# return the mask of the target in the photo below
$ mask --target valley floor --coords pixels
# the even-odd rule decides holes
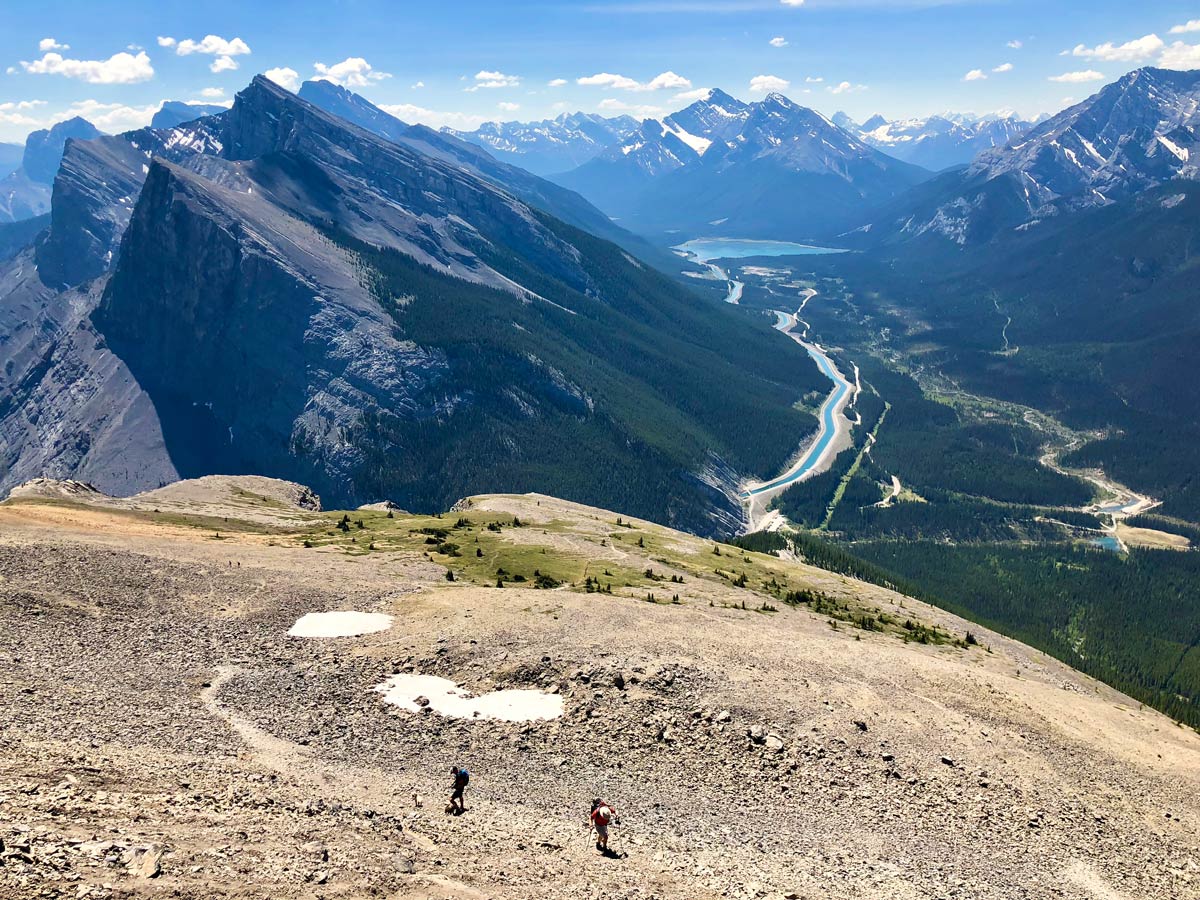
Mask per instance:
[[[380,510],[325,514],[288,505],[304,496],[237,479],[124,502],[46,491],[0,507],[0,897],[395,898],[1171,898],[1200,897],[1200,736],[1030,648],[970,625],[979,645],[906,641],[903,627],[863,630],[845,618],[779,602],[770,582],[822,593],[836,609],[940,628],[939,634],[962,638],[969,624],[938,609],[832,574],[542,496],[480,496],[442,520]],[[528,723],[456,720],[389,707],[372,688],[399,671],[444,676],[477,693],[501,687],[555,690],[566,702],[562,719]],[[306,612],[349,609],[393,615],[393,628],[356,638],[288,638],[289,627]],[[614,803],[623,819],[612,840],[619,858],[600,857],[583,827],[593,795]],[[442,814],[451,763],[471,769],[465,816]],[[508,575],[555,572],[556,588],[488,585],[498,560]],[[583,592],[595,577],[613,594]]]

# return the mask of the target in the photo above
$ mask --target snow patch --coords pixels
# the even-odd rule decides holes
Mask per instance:
[[[450,680],[435,676],[398,673],[373,689],[383,694],[385,701],[413,713],[426,706],[443,715],[458,718],[473,719],[478,718],[517,722],[548,720],[562,717],[564,710],[563,697],[538,690],[517,689],[496,691],[474,697]],[[424,698],[428,703],[417,703],[418,698]]]
[[[304,614],[288,632],[288,636],[311,638],[351,637],[385,630],[391,627],[393,620],[391,616],[377,613],[366,613],[354,611],[335,611]]]

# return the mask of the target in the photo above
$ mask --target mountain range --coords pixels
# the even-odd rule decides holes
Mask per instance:
[[[1200,136],[1200,72],[1142,68],[1125,75],[1087,99],[1039,123],[1009,145],[982,152],[966,170],[942,174],[883,209],[868,222],[872,242],[925,238],[965,245],[986,242],[1019,228],[1032,228],[1071,212],[1099,207],[1178,178],[1191,179],[1198,175],[1194,156]]]
[[[499,160],[511,163],[539,175],[547,176],[572,170],[598,156],[612,145],[621,143],[639,130],[641,122],[628,115],[606,118],[598,114],[564,113],[553,119],[531,122],[488,122],[471,132],[442,128],[446,132],[484,148]]]
[[[745,103],[719,90],[711,90],[706,97],[661,120],[647,120],[636,133],[575,170],[555,177],[558,182],[580,192],[626,227],[645,234],[722,234],[750,237],[809,236],[843,228],[871,209],[928,177],[927,171],[883,154],[818,113],[774,92],[756,103]]]
[[[971,163],[980,152],[996,147],[1002,147],[1029,129],[1032,124],[1012,115],[982,117],[940,115],[918,118],[888,120],[876,114],[861,124],[856,123],[842,112],[831,118],[840,127],[856,135],[869,145],[895,158],[935,171]]]
[[[154,115],[149,126],[154,129],[162,129],[171,128],[204,117],[224,112],[226,107],[221,105],[189,103],[178,101],[165,101],[161,107]]]
[[[516,189],[539,190],[537,177],[524,173],[512,190],[457,161],[457,153],[483,154],[476,147],[417,126],[390,140],[336,116],[260,77],[238,95],[231,110],[171,128],[69,142],[58,172],[48,229],[0,269],[0,331],[5,332],[0,400],[3,487],[40,473],[83,478],[122,494],[187,476],[217,472],[268,472],[305,481],[350,504],[386,499],[417,508],[442,504],[490,485],[512,490],[552,490],[583,500],[633,509],[707,533],[733,529],[740,515],[734,488],[744,473],[766,475],[782,464],[814,419],[792,406],[800,395],[821,385],[819,373],[766,323],[717,300],[704,300],[621,249],[517,198]],[[583,200],[551,184],[540,191],[567,211],[602,220]]]

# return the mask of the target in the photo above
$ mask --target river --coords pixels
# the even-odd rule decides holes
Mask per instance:
[[[795,312],[772,310],[776,317],[776,328],[800,344],[834,386],[822,405],[818,417],[818,431],[814,438],[800,449],[797,459],[778,476],[765,482],[752,482],[746,485],[740,495],[747,508],[748,531],[770,526],[770,520],[778,516],[767,511],[770,501],[789,486],[824,468],[837,453],[848,446],[851,423],[844,413],[857,392],[857,387],[842,374],[820,345],[806,340],[807,322],[803,334],[794,333],[797,325],[802,323],[798,314],[817,292],[810,289]],[[745,285],[712,261],[718,259],[742,259],[754,257],[810,255],[847,252],[843,250],[781,241],[767,241],[714,238],[689,241],[674,248],[683,255],[707,266],[714,279],[727,281],[726,303],[739,304]]]

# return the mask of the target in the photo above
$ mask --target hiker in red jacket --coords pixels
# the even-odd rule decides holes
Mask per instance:
[[[593,799],[590,817],[590,823],[597,836],[596,848],[603,853],[608,853],[608,831],[610,824],[616,820],[617,816],[615,809],[601,799]]]

